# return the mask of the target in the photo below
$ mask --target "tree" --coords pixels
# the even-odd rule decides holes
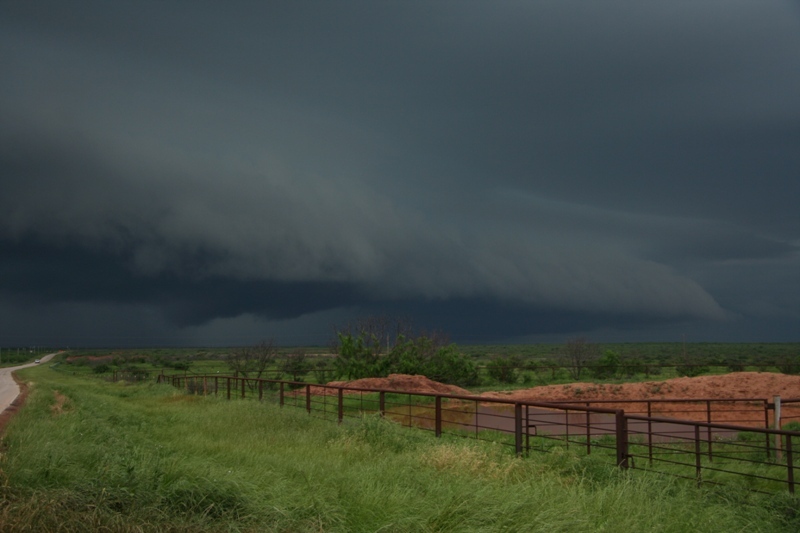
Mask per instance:
[[[335,354],[334,369],[337,376],[348,380],[369,377],[384,377],[392,373],[421,374],[440,381],[465,385],[477,383],[477,370],[471,360],[459,352],[455,345],[448,344],[446,336],[437,332],[426,334],[415,334],[407,321],[399,321],[394,324],[386,318],[369,318],[337,331],[333,350]]]
[[[237,375],[247,378],[251,377],[260,378],[267,368],[274,360],[277,354],[277,348],[272,339],[259,342],[256,346],[244,346],[236,349],[226,356],[226,361],[230,369]]]
[[[479,378],[477,368],[474,362],[468,357],[459,351],[455,344],[441,347],[430,357],[426,363],[424,374],[431,379],[437,381],[462,386],[471,386],[479,383]]]
[[[293,381],[297,382],[302,381],[307,373],[311,371],[313,365],[308,359],[302,350],[297,350],[284,358],[280,366],[281,371],[291,376]]]
[[[595,378],[600,379],[608,379],[616,376],[620,366],[620,354],[608,348],[592,367],[592,372]]]
[[[588,367],[592,361],[596,358],[597,350],[595,346],[589,343],[585,337],[577,337],[567,341],[564,347],[560,358],[563,366],[567,369],[572,379],[576,381],[580,380],[581,375],[584,369]]]
[[[487,365],[487,370],[490,377],[501,383],[512,384],[517,382],[519,378],[519,368],[521,361],[518,356],[512,356],[510,357],[500,357],[492,359]]]

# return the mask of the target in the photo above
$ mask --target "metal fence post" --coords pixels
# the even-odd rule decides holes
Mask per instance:
[[[279,384],[279,406],[282,407],[284,406],[284,383],[282,380]]]
[[[652,422],[651,418],[652,416],[652,412],[651,403],[653,402],[647,401],[647,413],[648,419],[647,423],[648,429],[648,449],[649,465],[652,466],[653,464],[653,459]]]
[[[310,388],[310,384],[305,385],[306,401],[306,409],[309,414],[311,413],[311,399]]]
[[[247,379],[245,378],[241,378],[241,398],[245,399],[245,388]]]
[[[792,449],[792,435],[786,435],[786,440],[785,447],[787,466],[787,477],[789,488],[790,493],[794,494],[795,491],[793,458]]]
[[[344,413],[343,400],[343,389],[339,387],[338,392],[338,421],[340,424],[343,420]]]
[[[765,429],[770,427],[769,418],[769,413],[770,405],[768,401],[764,400]],[[766,443],[766,451],[767,459],[769,459],[771,455],[771,448],[770,435],[765,433]]]
[[[586,402],[587,411],[586,412],[586,435],[587,455],[591,455],[591,414],[588,408],[590,407],[590,403]]]
[[[441,400],[441,396],[436,395],[435,400],[435,437],[441,437],[442,431],[442,417]]]
[[[709,461],[713,461],[712,450],[712,430],[710,425],[707,427],[708,449],[708,453]],[[706,400],[707,414],[707,423],[711,424],[712,420],[711,408],[711,404],[710,400]]]
[[[694,426],[695,440],[695,456],[696,478],[697,485],[700,486],[702,481],[701,462],[701,456],[700,433],[700,426],[696,425]]]
[[[774,409],[773,424],[773,428],[777,430],[781,430],[781,397],[777,394],[773,399]],[[781,444],[781,436],[777,433],[775,436],[775,457],[777,461],[781,461],[782,457]]]
[[[381,417],[385,416],[385,392],[380,390],[379,395],[379,413]]]
[[[515,420],[515,444],[516,452],[517,456],[521,456],[523,451],[522,440],[522,406],[519,402],[514,404]]]
[[[259,379],[258,382],[258,387],[259,401],[263,401],[263,380]]]
[[[617,465],[622,468],[628,469],[628,441],[627,420],[623,410],[616,410],[615,414],[616,436],[616,445]]]
[[[227,379],[226,377],[227,383],[227,399],[230,400],[231,398],[231,379],[229,376]]]

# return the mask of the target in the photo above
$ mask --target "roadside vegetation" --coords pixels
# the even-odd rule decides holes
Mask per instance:
[[[113,383],[51,368],[49,364],[19,373],[34,383],[26,407],[13,419],[3,437],[0,461],[0,531],[475,531],[797,531],[800,527],[800,504],[786,493],[766,496],[726,489],[697,489],[691,483],[652,476],[635,476],[596,460],[556,450],[526,459],[516,458],[507,448],[482,442],[433,438],[429,433],[409,430],[376,416],[346,420],[342,425],[310,417],[303,410],[252,401],[231,402],[212,397],[190,396],[153,380],[140,383]]]

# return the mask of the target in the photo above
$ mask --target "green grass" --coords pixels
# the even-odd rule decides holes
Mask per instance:
[[[766,497],[734,491],[699,490],[686,483],[628,474],[591,457],[580,457],[562,450],[518,460],[506,447],[455,439],[435,439],[429,433],[405,429],[375,416],[347,420],[342,425],[309,417],[303,410],[248,401],[227,402],[222,398],[186,396],[168,386],[114,384],[56,372],[45,366],[25,371],[22,375],[35,381],[28,403],[7,428],[0,460],[0,531],[487,531],[797,531],[799,502],[785,494]]]

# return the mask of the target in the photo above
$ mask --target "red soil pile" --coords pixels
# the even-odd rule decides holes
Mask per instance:
[[[337,381],[329,382],[328,385],[335,386],[346,386],[354,388],[416,392],[449,394],[454,395],[471,395],[469,391],[453,385],[449,385],[431,380],[425,376],[420,375],[392,374],[384,378],[365,378],[352,381]],[[333,395],[338,394],[336,390],[317,387],[311,387],[312,394],[321,394]],[[345,391],[345,394],[357,394],[357,393]]]
[[[647,406],[644,400],[764,399],[770,401],[778,394],[783,399],[800,399],[800,377],[775,373],[742,372],[735,373],[623,384],[583,383],[543,386],[513,391],[484,392],[481,397],[538,402],[555,402],[574,401],[587,402],[596,407],[620,409],[633,414],[647,414]],[[352,381],[335,381],[327,384],[357,388],[461,395],[473,395],[463,388],[433,381],[422,375],[393,374],[386,378],[368,378]],[[764,407],[762,402],[712,402],[712,422],[764,426]],[[654,403],[650,406],[652,415],[703,421],[707,421],[706,401],[690,403]],[[800,420],[800,404],[785,404],[782,410],[784,421]],[[318,395],[337,395],[338,390],[311,386],[311,393]],[[344,394],[359,394],[345,390]]]
[[[624,403],[631,400],[738,399],[763,399],[772,402],[774,396],[779,395],[782,399],[800,399],[800,377],[776,373],[740,372],[721,375],[676,378],[662,381],[653,381],[638,383],[612,384],[577,383],[536,387],[524,390],[484,393],[480,396],[515,400],[549,402],[570,401],[593,402],[601,399],[611,403],[592,403],[591,406],[624,410],[628,413],[647,414],[646,403]],[[711,402],[712,422],[764,426],[763,402]],[[651,415],[702,421],[707,421],[706,402],[692,403],[651,403]],[[782,410],[782,419],[786,422],[800,419],[800,404],[785,404]]]
[[[552,385],[514,391],[486,392],[481,396],[509,399],[552,402],[571,400],[633,400],[656,399],[697,399],[761,398],[772,400],[773,396],[779,395],[783,398],[800,398],[800,377],[776,373],[748,372],[739,372],[720,375],[676,378],[663,381],[653,381],[637,383],[611,384],[577,383],[562,385]]]

